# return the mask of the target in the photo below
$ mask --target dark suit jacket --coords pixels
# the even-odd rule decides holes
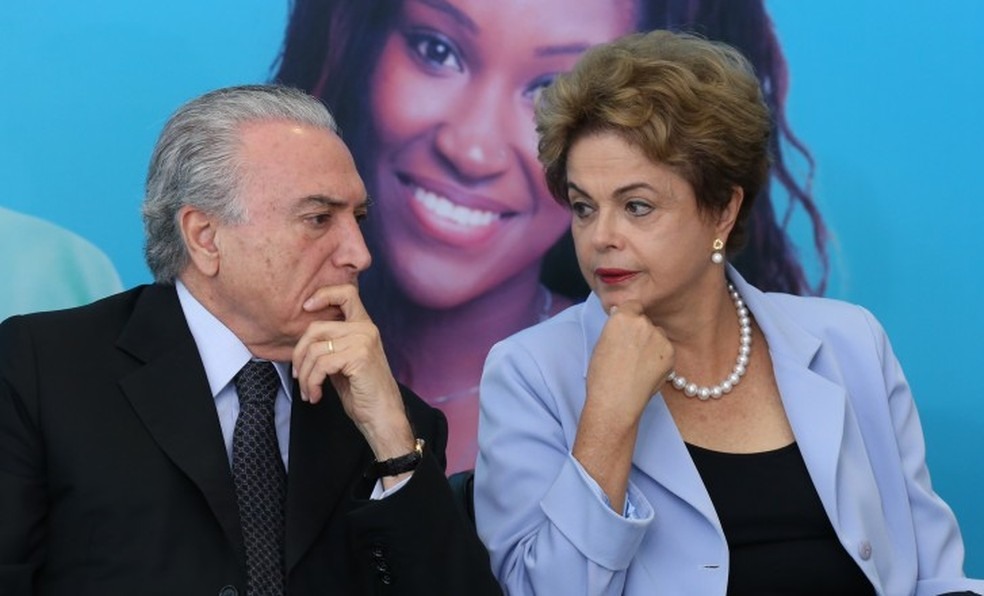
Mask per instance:
[[[0,594],[95,594],[229,595],[246,593],[245,554],[232,478],[205,372],[172,286],[142,286],[82,308],[17,317],[0,324]],[[447,431],[445,418],[407,390],[403,395],[416,435],[426,439],[429,453],[406,486],[383,501],[367,501],[373,482],[363,474],[373,457],[367,443],[344,412],[329,382],[325,398],[315,406],[296,400],[292,409],[288,482],[286,558],[289,594],[466,594],[499,593],[483,547],[455,504],[442,471]]]

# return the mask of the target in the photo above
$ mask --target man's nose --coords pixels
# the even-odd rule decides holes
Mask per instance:
[[[332,259],[333,264],[337,267],[352,270],[355,274],[367,269],[371,263],[371,256],[368,249],[358,219],[353,215],[344,218],[344,222],[340,225],[338,230],[339,238]]]

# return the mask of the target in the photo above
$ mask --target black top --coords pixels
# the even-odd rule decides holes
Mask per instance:
[[[718,514],[730,551],[729,595],[809,594],[874,595],[873,586],[841,545],[824,510],[796,443],[773,451],[747,454],[722,453],[687,444],[688,448]]]

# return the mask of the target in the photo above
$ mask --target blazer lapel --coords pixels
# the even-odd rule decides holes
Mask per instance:
[[[773,354],[773,367],[787,417],[811,478],[830,519],[837,520],[839,516],[837,494],[838,461],[840,457],[845,424],[846,395],[844,389],[796,362],[791,361],[780,354]]]
[[[865,442],[845,385],[841,361],[823,354],[823,340],[804,329],[796,320],[756,289],[750,287],[734,273],[739,290],[767,338],[776,378],[787,416],[809,473],[827,514],[849,555],[857,559],[861,545],[853,541],[866,540],[869,547],[873,543],[890,553],[878,558],[875,566],[861,564],[862,569],[875,586],[884,585],[879,576],[897,559],[891,553],[893,541],[884,521],[886,517]],[[850,354],[844,356],[849,367]]]
[[[819,338],[805,330],[798,322],[776,306],[765,294],[745,282],[737,272],[729,266],[729,277],[737,288],[767,340],[775,377],[787,417],[811,478],[830,519],[836,521],[839,517],[837,493],[838,472],[846,423],[847,395],[844,388],[816,371],[817,359],[823,343]]]
[[[120,380],[122,390],[152,437],[171,460],[201,491],[215,516],[236,549],[245,557],[233,482],[216,412],[198,351],[185,321],[173,287],[149,286],[138,299],[131,318],[119,339],[117,346],[145,363]]]
[[[723,534],[718,516],[706,488],[661,394],[657,394],[650,402],[641,420],[636,448],[633,456],[634,466],[663,487],[694,508]]]
[[[287,499],[286,562],[288,575],[323,529],[334,510],[352,498],[353,480],[361,476],[372,458],[367,443],[345,412],[330,381],[325,381],[323,399],[313,405],[299,399],[300,392],[295,383],[292,411]]]

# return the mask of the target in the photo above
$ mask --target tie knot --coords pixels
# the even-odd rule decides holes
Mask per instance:
[[[240,405],[255,402],[272,404],[275,400],[279,383],[279,377],[273,364],[268,361],[258,361],[250,360],[237,374],[233,380],[239,397]]]

